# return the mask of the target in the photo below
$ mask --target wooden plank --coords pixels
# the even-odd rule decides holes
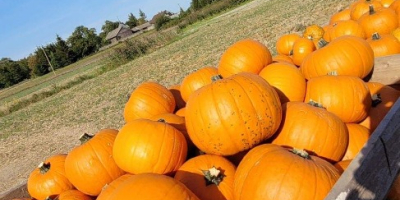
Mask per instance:
[[[386,85],[391,85],[400,84],[400,54],[397,54],[393,55],[375,58],[375,62],[374,67],[372,74],[368,77],[367,78],[368,81],[373,82],[378,82],[382,83]]]
[[[334,186],[325,199],[328,200],[367,199],[371,199],[380,200],[384,199],[396,177],[399,171],[400,165],[400,97],[371,136],[368,142],[360,152],[353,160]]]

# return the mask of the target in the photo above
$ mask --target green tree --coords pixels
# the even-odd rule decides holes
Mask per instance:
[[[50,59],[53,66],[56,69],[64,67],[70,64],[75,60],[72,59],[76,56],[73,55],[73,53],[67,44],[65,40],[63,40],[58,34],[56,37],[56,43],[53,45],[51,45],[51,50],[49,53],[49,59]]]
[[[76,57],[72,60],[77,60],[84,57],[89,55],[97,51],[101,45],[101,39],[100,37],[96,35],[96,30],[93,28],[90,29],[86,27],[82,26],[78,26],[72,34],[67,40],[67,44],[71,49],[75,56]]]
[[[29,70],[30,69],[25,66],[21,66],[19,63],[12,60],[8,58],[2,58],[0,61],[0,88],[5,88],[11,86],[29,78]]]
[[[109,44],[110,42],[106,40],[107,34],[118,27],[119,26],[119,22],[115,22],[107,20],[106,20],[104,24],[103,24],[101,29],[102,31],[99,35],[99,36],[101,39],[101,46]]]
[[[140,16],[138,20],[138,25],[139,25],[143,24],[147,22],[147,17],[145,13],[140,9],[139,10],[139,16]]]
[[[129,26],[131,28],[132,28],[138,25],[138,20],[131,12],[128,16],[128,19],[125,24]]]
[[[28,65],[31,71],[31,76],[35,77],[37,76],[41,76],[46,74],[51,71],[50,65],[49,65],[42,49],[44,47],[39,47],[35,50],[34,54],[29,57],[28,58]]]

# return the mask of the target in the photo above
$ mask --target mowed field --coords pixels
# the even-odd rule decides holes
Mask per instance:
[[[99,130],[105,128],[120,129],[124,123],[123,116],[123,109],[129,95],[137,85],[145,81],[154,81],[162,84],[167,87],[175,84],[179,84],[184,77],[195,70],[205,66],[218,66],[219,58],[228,47],[239,40],[247,38],[255,39],[266,45],[275,56],[275,41],[284,34],[299,31],[297,27],[315,24],[323,25],[327,24],[331,15],[348,6],[353,0],[254,0],[240,7],[210,19],[204,20],[188,27],[181,33],[176,41],[164,47],[95,78],[91,79],[39,102],[0,118],[0,194],[26,182],[30,172],[43,160],[48,156],[59,153],[67,153],[70,149],[79,144],[78,138],[84,133],[94,134]],[[58,81],[67,81],[67,77]]]

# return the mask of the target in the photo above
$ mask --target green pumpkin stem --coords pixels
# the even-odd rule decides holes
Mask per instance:
[[[52,164],[48,163],[41,162],[38,167],[41,174],[45,174],[46,173],[50,170],[51,165]]]
[[[377,40],[381,39],[381,37],[378,32],[374,32],[376,33],[373,33],[372,38],[372,40]]]
[[[322,48],[328,45],[329,43],[324,39],[322,38],[318,41],[317,46],[318,44],[318,48]]]
[[[223,173],[214,166],[213,167],[207,170],[202,170],[203,173],[206,181],[206,186],[213,184],[217,185],[217,186],[224,180],[222,179],[226,176]]]
[[[306,159],[310,159],[311,158],[307,151],[303,150],[304,149],[300,149],[292,148],[294,149],[290,150],[291,152],[301,157]]]
[[[373,5],[371,5],[373,4],[369,5],[369,14],[372,15],[376,13]]]
[[[308,103],[309,105],[320,108],[324,108],[325,109],[322,105],[322,104],[311,99],[310,99]]]
[[[372,107],[375,107],[381,103],[382,101],[380,94],[373,94],[372,97]]]
[[[90,139],[94,137],[94,135],[90,135],[86,133],[84,133],[79,139],[81,143],[82,144],[83,144],[90,140]]]
[[[216,75],[211,77],[212,82],[214,82],[222,79],[224,78],[220,75]]]

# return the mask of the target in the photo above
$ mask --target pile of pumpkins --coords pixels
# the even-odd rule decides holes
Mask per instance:
[[[375,58],[400,53],[400,0],[358,0],[348,8],[333,15],[327,26],[309,25],[302,34],[292,33],[281,36],[276,43],[277,55],[273,57],[266,46],[254,39],[243,39],[231,45],[221,56],[218,67],[206,66],[188,74],[179,85],[167,87],[155,82],[143,82],[132,92],[124,109],[125,124],[119,130],[103,129],[92,135],[85,134],[81,138],[82,144],[64,155],[52,155],[30,174],[27,184],[29,194],[36,200],[97,199],[159,199],[244,200],[273,199],[288,200],[292,199],[315,200],[324,198],[352,159],[356,156],[393,104],[400,96],[400,91],[378,82],[366,82],[366,77],[372,72]],[[396,198],[400,188],[393,186],[388,198]]]

